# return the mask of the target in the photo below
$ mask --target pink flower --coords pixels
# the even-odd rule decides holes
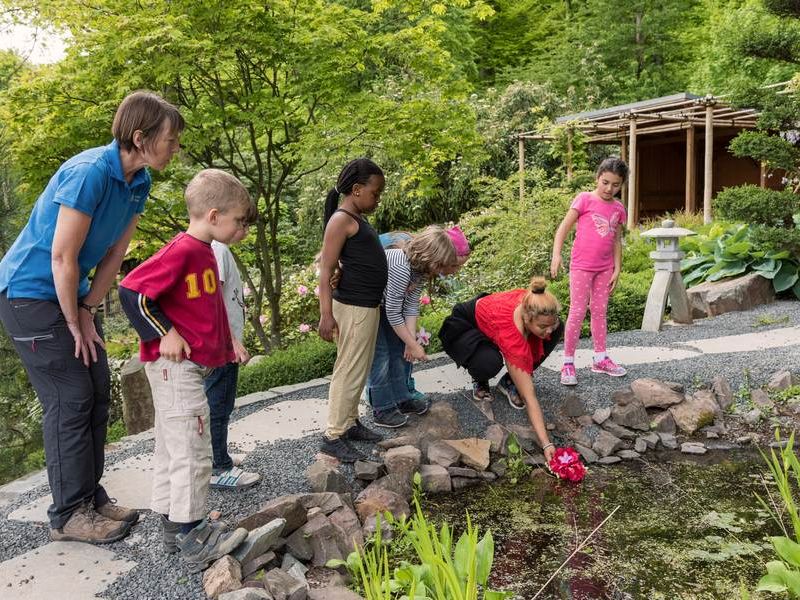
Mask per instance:
[[[578,482],[582,480],[586,473],[586,469],[581,461],[578,453],[572,447],[566,447],[562,448],[557,448],[554,455],[549,464],[551,470],[557,477],[571,481]]]
[[[308,289],[307,287],[303,285],[299,285],[297,288],[297,292],[300,296],[304,296],[308,293]]]
[[[311,331],[311,327],[309,324],[303,323],[299,325],[298,330],[302,333],[307,333]]]
[[[252,292],[251,288],[249,286],[245,285],[243,287],[243,295],[244,297],[248,297],[251,296]]]
[[[267,322],[268,318],[267,316],[262,314],[262,315],[259,316],[259,321],[262,326]]]
[[[430,337],[430,333],[425,330],[424,327],[421,327],[417,334],[417,341],[420,345],[425,346],[429,345]]]
[[[429,305],[431,302],[431,300],[429,296],[425,295],[420,297],[420,304],[425,305]]]
[[[316,286],[314,289],[314,294],[315,296],[319,296],[320,290],[319,286]]]

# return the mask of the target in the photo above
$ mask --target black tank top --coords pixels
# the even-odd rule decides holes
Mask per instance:
[[[342,274],[338,286],[333,291],[333,298],[344,304],[373,308],[380,305],[388,277],[388,267],[385,253],[375,230],[362,218],[344,209],[337,209],[337,212],[344,212],[355,220],[359,227],[355,235],[345,240],[339,259]]]

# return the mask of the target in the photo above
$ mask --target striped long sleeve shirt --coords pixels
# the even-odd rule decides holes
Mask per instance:
[[[384,295],[384,306],[389,324],[393,326],[404,325],[406,317],[419,315],[419,304],[422,288],[422,274],[414,271],[404,251],[400,249],[386,250],[386,255],[389,269],[388,280]]]

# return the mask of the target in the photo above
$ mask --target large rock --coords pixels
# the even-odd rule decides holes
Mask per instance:
[[[768,389],[779,390],[784,390],[793,386],[798,385],[798,378],[789,371],[787,370],[783,370],[777,372],[772,375],[767,385]]]
[[[711,386],[711,389],[715,396],[717,402],[723,412],[727,410],[734,401],[734,396],[730,384],[725,377],[718,376],[713,379]]]
[[[614,405],[612,408],[612,417],[613,421],[622,426],[645,431],[649,429],[649,417],[643,405],[638,400],[624,405]]]
[[[277,557],[275,552],[269,551],[241,565],[241,572],[242,578],[246,578],[263,568],[271,566],[271,563],[276,562]]]
[[[605,430],[600,430],[591,449],[602,458],[607,457],[622,447],[622,440]]]
[[[291,534],[286,540],[285,546],[289,553],[290,553],[297,558],[304,561],[309,561],[313,558],[314,552],[302,526]]]
[[[713,423],[715,416],[719,410],[719,406],[713,398],[707,394],[685,395],[685,399],[682,403],[670,407],[669,410],[673,417],[678,428],[688,434],[692,434],[702,427]]]
[[[611,415],[611,407],[605,407],[603,408],[599,408],[595,410],[592,416],[593,421],[598,424],[604,423]]]
[[[422,489],[427,492],[432,493],[450,492],[452,488],[450,475],[447,468],[439,465],[422,465],[420,469],[420,473],[422,481]]]
[[[346,554],[341,551],[340,544],[339,535],[330,521],[325,515],[319,513],[309,520],[301,529],[313,551],[312,565],[317,566],[323,566],[331,559],[343,559]],[[270,588],[271,592],[276,595],[274,591]]]
[[[250,532],[245,540],[232,554],[240,563],[246,563],[268,551],[280,536],[286,524],[286,520],[278,518]]]
[[[763,411],[769,411],[773,409],[775,403],[770,397],[768,393],[761,389],[756,388],[751,390],[750,395],[750,399],[755,407]]]
[[[575,448],[580,454],[587,463],[593,463],[597,461],[600,457],[590,448],[586,447],[576,443]]]
[[[616,423],[611,418],[603,423],[601,427],[616,437],[623,439],[628,439],[633,440],[637,435],[637,433]]]
[[[480,471],[486,470],[490,463],[490,450],[491,444],[488,440],[476,438],[465,438],[467,439],[449,440],[443,440],[461,453],[461,461],[466,465],[474,468]]]
[[[572,392],[568,392],[566,397],[563,402],[561,409],[565,416],[574,418],[586,414],[585,404],[582,398],[578,395]]]
[[[212,599],[216,599],[222,594],[240,589],[242,586],[242,572],[240,563],[228,554],[213,563],[211,567],[204,572],[202,581],[204,590],[207,596]]]
[[[317,506],[322,510],[324,514],[328,515],[338,509],[346,503],[351,503],[350,494],[341,494],[333,492],[325,492],[321,493],[312,493],[292,495],[288,497],[297,497],[302,506],[307,510]]]
[[[355,478],[367,481],[373,481],[379,478],[383,474],[384,468],[382,464],[374,461],[369,461],[359,460],[354,463]]]
[[[672,389],[668,384],[653,378],[642,378],[634,380],[631,384],[631,388],[636,397],[645,408],[665,408],[679,403],[683,401],[684,395]]]
[[[700,318],[719,315],[727,312],[748,310],[760,305],[775,302],[775,293],[771,281],[755,273],[750,273],[741,277],[726,279],[714,282],[706,282],[688,289],[687,293],[692,311],[693,318]]]
[[[120,382],[123,401],[122,412],[126,431],[130,435],[151,429],[154,425],[154,410],[151,390],[144,369],[144,365],[136,355],[124,363],[120,372]]]
[[[218,597],[218,600],[274,600],[273,596],[265,589],[257,588],[244,588],[236,591],[226,593]]]
[[[421,464],[422,453],[418,448],[409,445],[391,449],[386,452],[384,456],[384,462],[388,474],[394,474],[410,481]]]
[[[403,445],[413,445],[420,449],[423,453],[427,453],[428,445],[439,440],[456,438],[460,433],[458,414],[447,401],[436,401],[422,419],[414,419],[405,429],[406,434],[402,436]],[[387,447],[381,442],[381,447]]]
[[[438,441],[430,444],[427,449],[428,462],[432,464],[436,464],[446,468],[455,464],[460,460],[461,453],[455,448],[443,441]]]
[[[636,399],[636,395],[630,387],[628,386],[616,390],[612,393],[611,398],[612,402],[619,405],[624,405],[628,404]]]
[[[348,506],[345,506],[330,514],[329,520],[336,534],[342,554],[346,556],[357,547],[361,548],[364,544],[364,540],[359,519],[355,511]]]
[[[487,427],[484,437],[491,443],[490,451],[496,453],[505,455],[506,450],[507,432],[503,427],[498,424],[493,424]],[[441,465],[446,467],[451,465]]]
[[[656,432],[661,432],[671,434],[675,434],[677,429],[675,421],[669,410],[664,410],[653,416],[651,420],[651,428]]]
[[[307,596],[307,590],[306,585],[302,582],[297,580],[281,569],[275,568],[268,572],[264,578],[264,586],[272,595],[275,600],[306,600]]]
[[[289,496],[282,496],[269,501],[262,505],[259,511],[247,517],[238,523],[238,527],[242,527],[250,531],[262,526],[277,518],[281,518],[285,520],[283,535],[287,535],[291,532],[302,526],[306,521],[307,510],[302,504],[298,495],[293,495]]]
[[[335,468],[323,461],[317,461],[306,468],[306,476],[309,482],[311,489],[315,492],[330,492],[345,493],[350,491],[350,486],[346,478]]]
[[[362,524],[368,519],[377,514],[382,514],[387,511],[397,518],[403,515],[409,516],[410,512],[408,503],[402,496],[397,493],[377,485],[379,482],[373,482],[358,495],[355,501],[355,509]]]

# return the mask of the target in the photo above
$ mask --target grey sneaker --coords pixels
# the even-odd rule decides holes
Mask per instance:
[[[373,411],[373,422],[375,426],[389,428],[398,428],[403,426],[408,422],[408,417],[395,408],[383,411]]]
[[[170,554],[174,554],[178,552],[177,537],[181,530],[181,524],[173,522],[163,515],[160,514],[163,534],[163,546],[166,553]]]
[[[431,402],[423,396],[423,399],[419,399],[412,397],[402,402],[397,405],[399,410],[403,414],[413,414],[422,415],[429,411]]]
[[[60,528],[50,528],[50,541],[75,541],[93,544],[104,544],[117,541],[125,537],[130,529],[131,523],[126,521],[118,521],[107,518],[97,513],[89,503],[85,503],[75,510],[65,524]]]
[[[239,528],[233,531],[226,531],[226,525],[222,522],[212,522],[204,520],[187,534],[178,534],[176,538],[177,545],[180,550],[180,557],[188,564],[190,572],[199,572],[207,568],[215,561],[223,556],[232,552],[244,541],[248,534],[247,529]]]

